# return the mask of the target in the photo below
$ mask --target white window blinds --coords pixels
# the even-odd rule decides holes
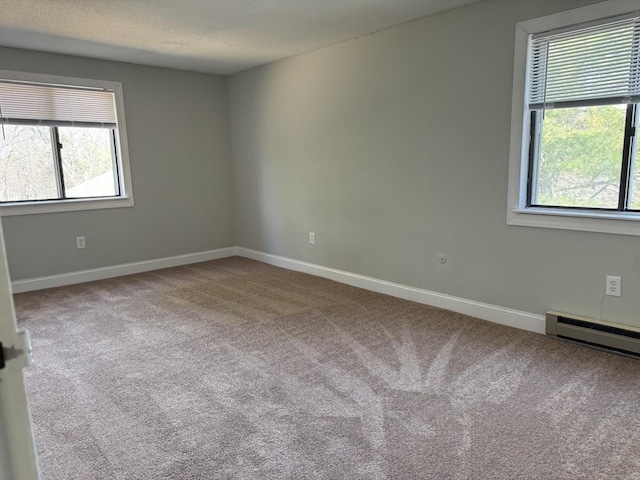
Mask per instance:
[[[529,108],[534,109],[552,108],[619,103],[635,103],[640,101],[640,16],[636,14],[632,17],[607,21],[599,24],[536,34],[532,39],[529,69]]]
[[[73,126],[83,126],[115,128],[116,122],[115,101],[113,92],[102,90],[0,81],[0,108],[3,123],[34,125]]]

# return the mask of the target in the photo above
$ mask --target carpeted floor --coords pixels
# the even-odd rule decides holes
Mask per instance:
[[[15,296],[19,323],[32,331],[36,362],[26,373],[43,480],[156,479],[640,479],[640,362],[614,355],[239,258],[218,261]]]

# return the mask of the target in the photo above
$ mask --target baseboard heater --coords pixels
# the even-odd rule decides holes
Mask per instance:
[[[554,311],[549,311],[546,315],[546,334],[555,337],[591,346],[599,349],[640,359],[640,328],[625,326]]]

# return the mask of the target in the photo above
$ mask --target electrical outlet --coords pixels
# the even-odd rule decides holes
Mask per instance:
[[[77,249],[84,249],[85,247],[85,237],[83,236],[78,236],[76,237],[77,245]]]
[[[617,276],[606,276],[606,295],[613,296],[621,296],[621,277]]]
[[[309,243],[311,244],[315,244],[315,233],[313,232],[309,232]]]

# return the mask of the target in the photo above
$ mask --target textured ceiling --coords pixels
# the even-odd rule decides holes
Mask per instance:
[[[350,40],[418,18],[479,1],[475,0],[0,0],[0,45],[221,74],[229,74],[305,52]]]

